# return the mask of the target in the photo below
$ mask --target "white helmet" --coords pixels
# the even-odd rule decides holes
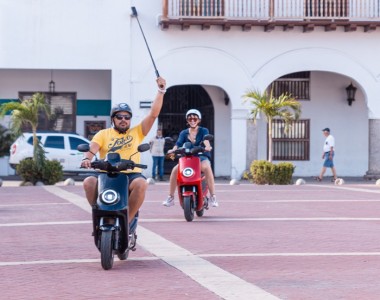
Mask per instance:
[[[187,119],[189,115],[197,115],[199,119],[202,119],[201,113],[196,109],[191,109],[187,111],[186,115],[186,119]]]

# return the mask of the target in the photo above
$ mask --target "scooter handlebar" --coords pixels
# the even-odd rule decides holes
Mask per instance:
[[[91,163],[91,167],[95,169],[97,169],[105,171],[118,171],[116,172],[124,171],[129,169],[133,170],[135,167],[145,169],[148,167],[146,165],[138,164],[135,163],[131,160],[123,160],[115,164],[111,164],[110,162],[102,160],[98,160]]]
[[[116,167],[118,171],[121,171],[130,169],[139,168],[146,169],[147,167],[147,165],[139,164],[137,164],[130,160],[124,160],[119,163],[118,163]]]
[[[106,161],[101,160],[98,160],[91,162],[91,166],[93,169],[108,170],[109,163]]]
[[[145,169],[147,169],[148,166],[146,165],[138,164],[133,165],[138,168]]]
[[[187,155],[186,150],[188,148],[181,147],[177,149],[170,153],[168,151],[168,155],[172,154],[184,156]],[[191,147],[189,154],[195,154],[202,153],[206,152],[205,148],[200,146],[196,146],[192,148]]]

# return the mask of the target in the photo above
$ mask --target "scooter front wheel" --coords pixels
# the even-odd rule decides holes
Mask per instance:
[[[194,207],[193,205],[192,196],[185,196],[183,199],[184,210],[184,214],[185,218],[188,222],[191,222],[194,218]]]
[[[100,247],[101,257],[101,264],[104,270],[108,270],[112,268],[114,259],[114,255],[112,247],[112,241],[113,231],[102,231],[101,236],[101,243]]]

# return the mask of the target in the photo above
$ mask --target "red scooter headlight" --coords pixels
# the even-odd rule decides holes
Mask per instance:
[[[185,177],[190,177],[194,174],[194,170],[191,168],[186,168],[182,171],[182,175]]]

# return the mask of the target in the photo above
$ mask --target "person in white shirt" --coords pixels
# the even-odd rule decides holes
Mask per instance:
[[[323,150],[322,159],[324,159],[324,163],[321,172],[319,176],[315,178],[318,181],[322,181],[322,180],[327,168],[331,168],[332,174],[333,174],[333,178],[332,180],[333,182],[337,179],[335,166],[334,165],[333,159],[335,152],[335,141],[334,137],[330,134],[330,129],[328,128],[323,128],[323,133],[326,138],[323,146]]]
[[[159,179],[161,181],[163,181],[164,169],[164,150],[165,140],[162,135],[162,130],[158,128],[156,136],[150,141],[151,148],[151,152],[153,160],[152,178],[156,180],[156,169],[158,169]]]

